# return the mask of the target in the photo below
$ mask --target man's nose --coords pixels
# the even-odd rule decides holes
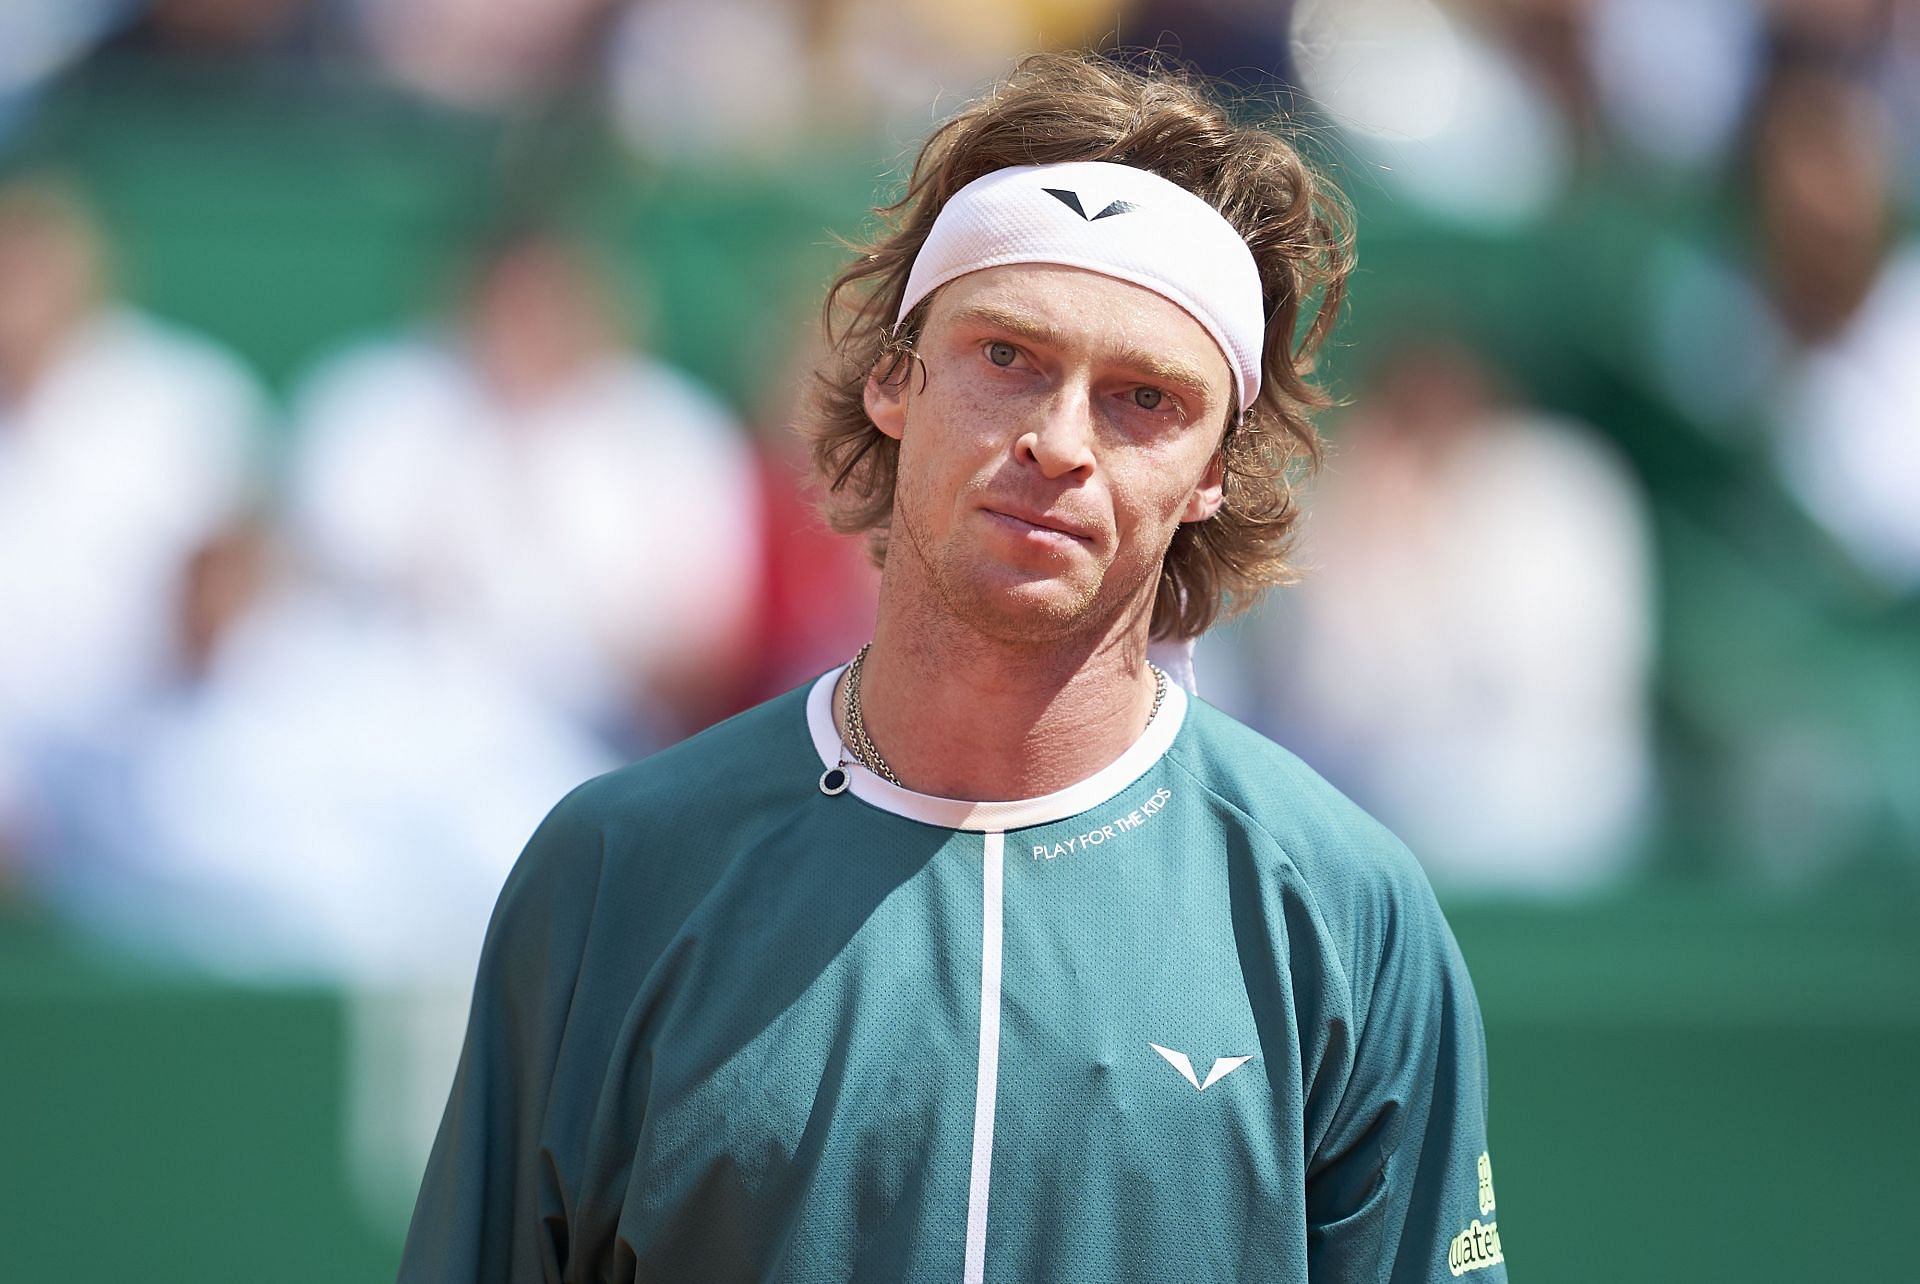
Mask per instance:
[[[1065,380],[1040,410],[1040,418],[1016,439],[1015,453],[1022,462],[1034,464],[1050,481],[1076,474],[1091,475],[1094,465],[1091,397],[1085,383]]]

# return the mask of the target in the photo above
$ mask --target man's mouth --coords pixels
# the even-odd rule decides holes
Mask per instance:
[[[1076,543],[1091,543],[1094,537],[1092,529],[1072,519],[1018,507],[1002,506],[984,506],[983,511],[997,524],[1016,534],[1023,534],[1047,541],[1072,541]]]

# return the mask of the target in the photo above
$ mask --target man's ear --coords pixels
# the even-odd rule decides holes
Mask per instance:
[[[896,440],[902,439],[906,412],[907,385],[912,374],[912,357],[889,354],[882,357],[868,374],[863,391],[864,406],[871,421],[883,434]]]
[[[1218,449],[1210,458],[1206,471],[1190,495],[1179,520],[1184,523],[1203,521],[1213,516],[1224,503],[1224,455]]]

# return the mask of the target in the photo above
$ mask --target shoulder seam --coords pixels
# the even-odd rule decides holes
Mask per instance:
[[[1331,940],[1317,897],[1307,882],[1289,847],[1264,823],[1206,782],[1173,748],[1165,757],[1202,791],[1268,838],[1296,872],[1310,914],[1316,926]],[[1358,1010],[1352,979],[1344,960],[1335,955],[1331,960],[1346,988],[1349,1012]],[[1352,1087],[1352,1077],[1349,1076],[1332,1108],[1335,1115],[1341,1110]],[[1356,1056],[1365,1031],[1365,1022],[1358,1022],[1351,1036]],[[1307,1156],[1309,1170],[1318,1156]],[[1367,1015],[1372,1015],[1368,1004]]]
[[[1196,771],[1172,751],[1168,753],[1168,760],[1181,771],[1198,787],[1220,804],[1251,825],[1272,842],[1300,877],[1300,885],[1306,894],[1309,909],[1317,926],[1325,931],[1325,921],[1312,888],[1308,885],[1297,861],[1292,855],[1290,848],[1264,823],[1202,779]],[[1353,993],[1352,979],[1341,960],[1335,959],[1351,1000]]]
[[[573,981],[569,989],[566,1012],[561,1022],[557,1043],[549,1062],[538,1135],[545,1138],[553,1100],[553,1081],[555,1077],[552,1067],[556,1066],[573,1024],[575,1009],[580,990],[580,976],[585,967],[587,951],[593,938],[593,925],[598,922],[598,909],[605,883],[607,867],[607,847],[605,827],[596,825],[598,855],[592,898],[586,914],[588,927],[582,938],[579,955],[575,963]]]

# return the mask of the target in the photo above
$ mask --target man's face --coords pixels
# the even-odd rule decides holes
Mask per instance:
[[[936,291],[916,350],[921,362],[889,384],[870,377],[865,402],[877,428],[901,441],[887,574],[923,576],[951,613],[993,637],[1044,641],[1104,628],[1121,613],[1150,611],[1162,559],[1180,523],[1206,519],[1221,505],[1220,447],[1234,380],[1225,357],[1204,329],[1180,307],[1146,288],[1073,267],[1021,264],[972,272]]]

